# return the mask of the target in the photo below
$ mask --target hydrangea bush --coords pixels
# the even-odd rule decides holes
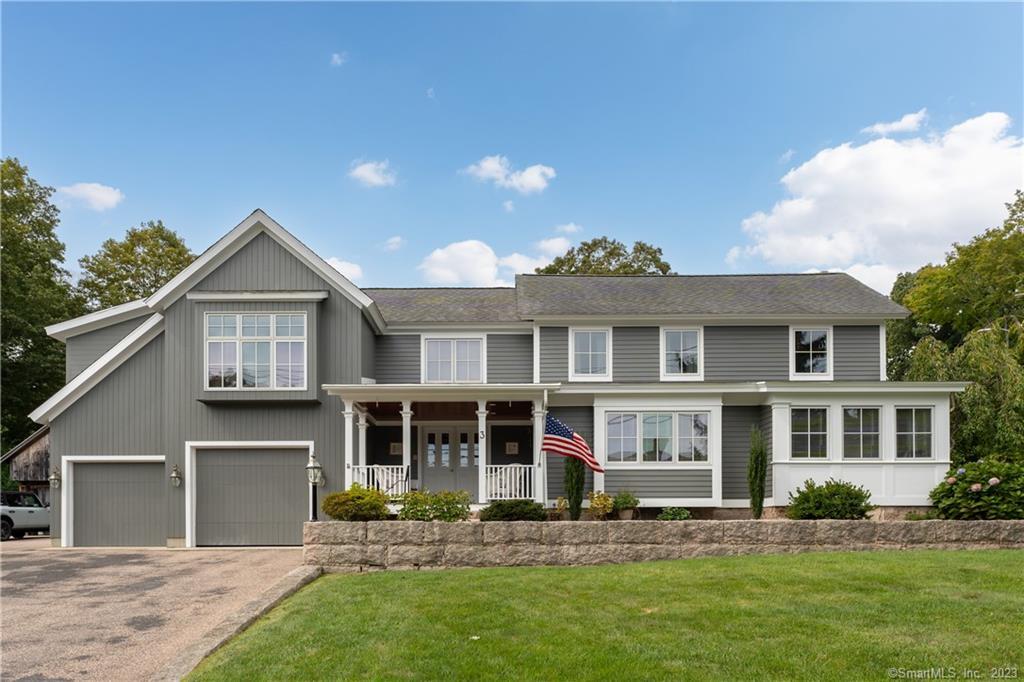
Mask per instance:
[[[949,472],[944,480],[931,491],[930,497],[940,518],[967,520],[1024,519],[1024,465],[990,459],[967,463],[957,469]]]

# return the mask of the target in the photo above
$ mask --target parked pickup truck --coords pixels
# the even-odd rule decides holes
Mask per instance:
[[[50,508],[43,505],[34,493],[26,492],[1,492],[0,497],[0,536],[4,542],[12,538],[22,538],[28,533],[49,532],[50,520]]]

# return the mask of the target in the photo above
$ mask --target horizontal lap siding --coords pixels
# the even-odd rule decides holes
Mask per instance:
[[[377,383],[385,384],[392,383],[420,383],[421,372],[420,345],[420,336],[413,334],[408,335],[384,335],[377,338],[376,349],[376,377]]]
[[[567,380],[568,374],[568,327],[541,327],[540,332],[540,377],[542,382],[563,382]]]
[[[615,327],[612,332],[613,380],[620,383],[643,383],[660,381],[659,360],[659,327]]]
[[[593,419],[593,407],[550,407],[548,413],[552,417],[561,421],[585,439],[592,449],[594,448],[593,437],[594,430]],[[564,482],[565,456],[547,453],[547,470],[548,498],[552,499],[565,495]],[[585,469],[585,491],[593,490],[593,471]]]
[[[880,333],[878,325],[866,325],[864,326],[837,326],[833,328],[834,335],[833,348],[834,352],[833,375],[836,380],[880,380]]]
[[[788,326],[705,326],[704,331],[704,341],[705,379],[709,381],[732,381],[789,380],[788,343]]]
[[[653,469],[629,470],[607,469],[605,473],[605,491],[612,495],[626,489],[641,498],[712,498],[712,471],[708,469]]]
[[[68,338],[65,344],[66,362],[66,382],[70,381],[76,376],[140,325],[148,319],[149,315],[142,315],[136,318],[111,325],[107,327]]]
[[[75,546],[162,546],[166,544],[166,525],[164,497],[167,486],[163,463],[126,462],[122,463],[73,463],[73,542]]]
[[[751,430],[761,424],[761,406],[725,406],[722,410],[722,460],[723,500],[749,499],[747,479]]]
[[[487,339],[487,383],[531,383],[533,379],[533,335],[513,334],[488,334]]]

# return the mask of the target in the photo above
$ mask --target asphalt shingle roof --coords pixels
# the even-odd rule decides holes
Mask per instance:
[[[516,307],[516,293],[514,288],[364,288],[364,292],[375,301],[387,324],[420,323],[465,323],[515,322],[520,320]]]

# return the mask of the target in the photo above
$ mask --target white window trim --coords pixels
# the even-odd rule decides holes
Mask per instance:
[[[893,457],[894,461],[901,463],[914,462],[930,462],[936,460],[936,431],[937,427],[936,420],[936,410],[934,405],[922,404],[903,404],[895,403],[893,411],[893,430],[892,428]],[[928,410],[930,414],[930,455],[927,457],[913,457],[901,458],[897,456],[897,445],[899,432],[898,427],[898,411],[902,409],[910,409],[917,410],[921,409]],[[915,423],[915,431],[911,432],[916,436],[917,432]]]
[[[613,327],[568,327],[568,376],[570,382],[611,382],[613,377]],[[574,351],[574,337],[576,332],[605,332],[607,336],[607,355],[606,372],[602,374],[577,374],[575,370]]]
[[[788,411],[789,425],[788,431],[790,444],[787,450],[789,454],[789,461],[794,463],[813,462],[825,462],[833,460],[834,450],[833,444],[834,432],[834,425],[831,424],[833,411],[829,404],[791,404]],[[826,410],[825,423],[826,428],[825,433],[826,453],[824,457],[794,457],[792,453],[792,438],[793,434],[792,425],[792,412],[799,409],[822,409]]]
[[[204,313],[203,322],[203,350],[202,381],[203,391],[210,392],[300,392],[308,390],[309,382],[309,342],[310,336],[309,317],[304,310],[282,311],[209,311]],[[268,341],[270,345],[270,387],[242,387],[242,359],[241,344],[246,341]],[[209,342],[231,342],[236,342],[237,379],[235,387],[209,387]],[[302,387],[278,387],[276,373],[276,341],[303,341],[303,361],[304,367]],[[242,337],[241,320],[242,315],[271,315],[271,335],[267,337]],[[300,337],[276,337],[276,315],[301,315],[304,319],[304,335]],[[212,315],[219,316],[235,315],[237,335],[233,337],[208,337],[208,317]]]
[[[834,325],[818,325],[808,324],[806,325],[790,325],[788,333],[789,377],[791,381],[831,381],[833,377],[834,355]],[[801,373],[796,373],[795,352],[795,331],[825,330],[827,334],[827,372],[823,374]]]
[[[607,408],[602,413],[602,440],[600,446],[605,458],[604,469],[714,469],[714,434],[713,421],[715,417],[715,411],[709,407],[701,407],[656,407],[634,408]],[[642,416],[647,413],[666,413],[672,416],[671,424],[672,430],[670,439],[673,461],[643,461],[643,441]],[[692,414],[701,413],[706,414],[708,423],[707,448],[708,459],[704,461],[687,461],[678,459],[679,434],[678,427],[678,418],[680,414]],[[608,436],[607,431],[608,414],[631,414],[636,416],[636,435],[637,461],[607,461]]]
[[[663,326],[659,328],[659,364],[660,380],[664,382],[674,381],[685,382],[704,381],[704,325],[695,326]],[[682,374],[670,373],[666,371],[666,347],[665,340],[667,332],[687,332],[696,331],[698,335],[698,371],[693,374]]]
[[[844,404],[839,407],[838,434],[838,444],[840,459],[844,462],[882,462],[883,458],[885,434],[884,423],[884,406],[877,404]],[[879,454],[875,457],[847,457],[845,449],[845,433],[844,413],[845,409],[873,409],[878,411],[878,420]]]
[[[420,383],[424,384],[439,385],[464,384],[487,384],[487,334],[472,332],[453,332],[451,333],[420,334],[420,352],[421,368]],[[452,381],[427,381],[427,342],[435,340],[466,340],[464,339],[479,340],[481,349],[480,368],[480,381],[456,381],[455,350],[454,343],[452,349]]]

